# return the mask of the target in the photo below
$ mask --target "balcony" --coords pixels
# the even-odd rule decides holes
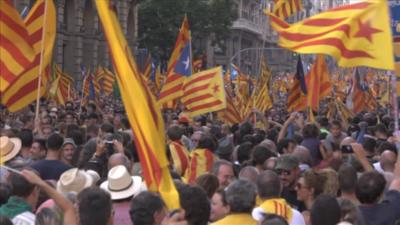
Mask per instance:
[[[263,32],[260,26],[257,25],[253,23],[253,22],[243,18],[240,18],[233,22],[232,29],[243,30],[245,30],[261,36],[262,36]]]

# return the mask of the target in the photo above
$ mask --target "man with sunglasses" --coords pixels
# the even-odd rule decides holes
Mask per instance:
[[[304,208],[304,204],[297,200],[297,194],[295,190],[296,181],[299,177],[300,173],[299,162],[295,156],[291,155],[283,155],[278,158],[275,168],[275,172],[278,174],[283,188],[281,195],[293,208],[300,211]]]

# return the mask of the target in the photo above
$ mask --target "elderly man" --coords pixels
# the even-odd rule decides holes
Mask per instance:
[[[224,188],[228,186],[235,178],[233,169],[233,165],[231,162],[224,160],[219,160],[215,162],[212,169],[212,174],[213,174],[218,177],[219,183],[219,188]]]
[[[256,186],[249,181],[245,180],[237,180],[228,186],[226,190],[226,200],[230,208],[230,212],[227,216],[211,225],[230,225],[234,224],[253,225],[257,224],[256,220],[252,219],[251,212],[255,205],[256,197]]]

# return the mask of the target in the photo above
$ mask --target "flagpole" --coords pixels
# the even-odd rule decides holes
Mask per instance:
[[[39,105],[40,99],[41,87],[43,68],[43,64],[44,46],[44,42],[46,31],[46,24],[48,7],[47,6],[47,1],[44,1],[44,15],[42,29],[41,47],[40,58],[39,70],[38,79],[38,86],[36,103],[35,122],[36,121],[39,119]],[[35,127],[35,129],[38,129],[38,127]],[[35,124],[35,126],[37,126],[36,122]]]

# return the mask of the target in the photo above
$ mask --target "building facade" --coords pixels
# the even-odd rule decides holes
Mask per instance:
[[[264,9],[272,8],[271,1],[261,0],[236,0],[234,7],[237,11],[238,18],[233,23],[231,29],[231,36],[225,42],[225,47],[207,45],[207,61],[209,67],[219,65],[223,65],[226,69],[232,63],[238,66],[245,73],[255,76],[259,75],[260,65],[260,61],[263,56],[272,71],[283,71],[293,69],[291,64],[293,56],[290,52],[277,46],[277,34],[272,29],[269,24],[269,19],[264,12]]]
[[[110,60],[106,43],[96,9],[94,0],[54,0],[57,12],[57,36],[53,56],[54,62],[61,66],[62,70],[75,77],[78,82],[82,79],[82,67],[93,69],[99,65],[110,67]],[[132,50],[136,47],[138,20],[137,15],[138,8],[135,0],[119,0],[114,2],[118,17],[123,30]],[[14,0],[14,4],[19,11],[31,8],[36,0]]]

